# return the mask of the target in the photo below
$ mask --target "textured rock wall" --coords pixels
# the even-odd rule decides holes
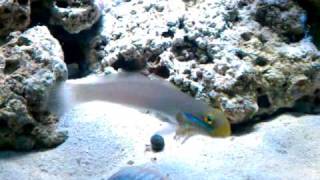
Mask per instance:
[[[89,0],[85,1],[73,0],[60,1],[32,0],[6,0],[0,2],[0,107],[0,149],[7,148],[11,148],[21,150],[28,150],[41,147],[53,147],[62,143],[66,138],[66,132],[57,132],[55,128],[58,118],[45,110],[45,100],[49,89],[59,81],[65,81],[68,76],[67,67],[64,61],[64,54],[58,41],[51,35],[50,30],[57,35],[56,29],[64,29],[63,35],[66,37],[57,36],[62,40],[60,43],[64,44],[63,40],[74,34],[90,29],[97,22],[101,15],[103,6],[102,1]],[[47,26],[36,26],[42,24]]]
[[[58,41],[52,37],[46,26],[36,26],[22,33],[18,32],[10,34],[6,43],[0,47],[0,149],[5,148],[14,148],[20,150],[28,150],[37,147],[53,147],[63,142],[66,138],[66,134],[60,132],[56,132],[54,128],[58,119],[42,108],[44,100],[47,94],[48,89],[54,85],[58,81],[67,79],[67,70],[63,60],[63,53]]]
[[[109,7],[105,16],[104,31],[91,44],[92,49],[89,54],[92,70],[98,72],[108,71],[110,66],[114,68],[135,69],[147,68],[149,72],[157,74],[171,81],[183,91],[188,92],[196,97],[223,109],[232,123],[242,122],[258,115],[270,114],[282,108],[293,107],[298,100],[307,96],[314,97],[319,90],[319,72],[320,58],[318,50],[306,35],[306,13],[296,2],[289,0],[276,1],[264,0],[250,1],[246,0],[238,1],[225,0],[215,1],[199,1],[189,2],[179,1],[172,3],[166,0],[156,1],[158,2],[133,0],[129,2],[123,2]],[[316,110],[312,107],[310,111]]]
[[[50,21],[51,24],[55,25],[59,25],[63,27],[64,29],[70,33],[78,33],[81,31],[88,29],[94,25],[98,20],[101,15],[102,10],[103,6],[101,5],[100,1],[90,0],[60,0],[58,1],[54,1],[53,6],[51,10],[52,15]]]
[[[28,0],[3,0],[5,1],[0,1],[0,37],[8,34],[12,31],[25,29],[29,24],[30,22],[30,12],[31,14],[30,5],[30,1]]]
[[[90,29],[98,20],[100,18],[103,7],[103,4],[101,0],[52,0],[54,1],[36,0],[31,1],[29,0],[5,0],[0,2],[0,37],[8,35],[10,32],[18,30],[24,30],[30,25],[31,21],[31,14],[34,13],[40,16],[44,16],[49,18],[47,21],[50,19],[50,25],[60,26],[68,32],[71,33],[78,33],[84,30]],[[41,9],[31,9],[32,4],[36,4],[36,3],[40,4],[45,7],[37,7]],[[34,17],[34,22],[36,18],[42,19],[41,17]],[[40,10],[43,8],[43,11]]]

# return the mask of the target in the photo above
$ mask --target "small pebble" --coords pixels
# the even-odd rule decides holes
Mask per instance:
[[[164,144],[165,146],[164,138],[160,135],[156,134],[152,136],[150,142],[151,140],[151,146],[153,151],[158,152],[162,151],[164,148]]]
[[[151,158],[152,163],[153,162],[156,162],[158,160],[156,159],[158,158],[155,157]]]

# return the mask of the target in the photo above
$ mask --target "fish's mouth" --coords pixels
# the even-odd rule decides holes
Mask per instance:
[[[231,126],[229,122],[227,121],[229,120],[225,120],[228,122],[224,122],[217,128],[212,132],[212,136],[219,137],[226,137],[231,136]]]

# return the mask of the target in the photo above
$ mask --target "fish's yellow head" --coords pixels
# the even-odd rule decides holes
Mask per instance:
[[[195,130],[198,132],[204,132],[209,135],[215,137],[226,137],[231,135],[231,127],[229,122],[222,111],[218,109],[209,109],[211,110],[204,112],[206,113],[193,114],[185,112],[177,114],[177,119],[181,129],[185,129],[181,132],[186,132]]]
[[[213,127],[213,131],[209,134],[212,136],[219,137],[226,137],[231,135],[231,127],[230,123],[222,111],[218,109],[212,109],[206,113],[205,114],[203,117],[203,121],[212,126]]]

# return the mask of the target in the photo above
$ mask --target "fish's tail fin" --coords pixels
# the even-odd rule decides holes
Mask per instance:
[[[60,82],[50,89],[47,98],[45,105],[47,110],[53,113],[59,117],[60,117],[65,113],[73,108],[77,103],[73,95],[72,88],[72,84],[68,84],[67,82]]]

